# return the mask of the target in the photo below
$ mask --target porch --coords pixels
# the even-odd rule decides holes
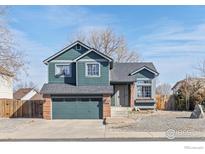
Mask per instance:
[[[121,107],[130,108],[134,108],[135,92],[135,86],[134,82],[132,83],[122,83],[114,84],[113,86],[114,92],[111,98],[111,107],[115,107],[119,108]]]
[[[123,83],[113,84],[114,92],[111,98],[111,110],[116,111],[125,111],[128,109],[130,110],[137,107],[137,108],[142,109],[155,109],[154,89],[150,86],[152,88],[143,88],[141,93],[138,88],[138,92],[137,90],[135,82],[130,82],[132,83]],[[147,97],[136,97],[139,90],[140,93],[138,94],[142,94],[142,93]],[[146,91],[144,90],[149,90],[151,91]],[[119,109],[121,108],[126,108],[124,109]]]

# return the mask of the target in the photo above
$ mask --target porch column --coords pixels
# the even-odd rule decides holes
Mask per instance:
[[[136,87],[135,89],[135,83],[134,82],[130,84],[130,98],[129,103],[130,101],[130,107],[133,108],[134,108],[135,104],[135,91]]]
[[[50,95],[43,95],[43,97],[45,101],[43,104],[43,118],[49,120],[51,120],[51,103],[52,103]]]
[[[103,95],[103,118],[110,117],[111,117],[111,96],[109,95]]]

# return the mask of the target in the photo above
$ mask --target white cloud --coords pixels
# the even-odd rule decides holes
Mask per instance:
[[[46,82],[47,78],[47,69],[45,65],[44,67],[43,61],[48,55],[48,54],[53,50],[39,43],[34,41],[27,36],[24,32],[15,29],[11,29],[11,31],[13,34],[15,38],[15,40],[19,49],[24,53],[25,57],[24,57],[28,63],[27,66],[27,74],[24,73],[20,74],[20,79],[24,82],[29,82],[31,81],[35,83],[38,87],[39,88],[41,88],[42,84]]]
[[[56,29],[61,28],[77,28],[87,26],[96,26],[108,24],[114,22],[114,16],[110,14],[104,13],[93,13],[92,10],[85,8],[87,7],[77,6],[42,6],[36,10],[32,10],[32,14],[25,14],[25,11],[20,11],[18,12],[18,16],[22,19],[27,20],[27,22],[39,22],[33,24],[41,24],[45,23],[47,25],[51,25],[48,28]],[[13,19],[14,21],[17,19]]]
[[[173,22],[172,20],[171,25],[169,22],[160,24],[156,24],[151,27],[150,25],[150,33],[141,37],[137,39],[138,44],[136,46],[139,52],[141,53],[145,60],[153,61],[156,65],[160,74],[160,79],[164,82],[168,82],[173,83],[185,77],[187,74],[192,75],[196,75],[196,70],[193,68],[203,59],[205,59],[205,23],[197,24],[192,24],[188,25],[184,24],[180,24],[179,22]]]

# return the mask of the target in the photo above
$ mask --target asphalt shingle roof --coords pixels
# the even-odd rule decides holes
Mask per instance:
[[[145,66],[146,67],[157,73],[157,71],[153,64],[154,63],[148,62],[139,62],[137,63],[115,63],[113,64],[113,68],[111,70],[111,82],[130,82],[135,81],[135,77],[134,75],[132,76],[129,74]]]
[[[45,94],[112,94],[113,92],[113,86],[78,86],[67,84],[44,84],[40,92],[40,93]]]

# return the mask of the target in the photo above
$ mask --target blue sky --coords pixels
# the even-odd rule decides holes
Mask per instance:
[[[10,26],[15,35],[20,46],[23,50],[29,63],[29,67],[28,72],[29,76],[21,75],[22,80],[33,81],[40,88],[43,83],[47,82],[47,67],[41,62],[45,59],[59,50],[66,45],[77,31],[86,32],[93,28],[97,28],[101,29],[108,26],[114,29],[117,33],[126,37],[130,48],[136,48],[144,61],[150,61],[154,63],[160,73],[158,80],[158,83],[168,83],[173,84],[186,76],[186,74],[198,76],[198,72],[193,68],[198,64],[205,59],[205,6],[12,6],[9,10],[9,14]]]

